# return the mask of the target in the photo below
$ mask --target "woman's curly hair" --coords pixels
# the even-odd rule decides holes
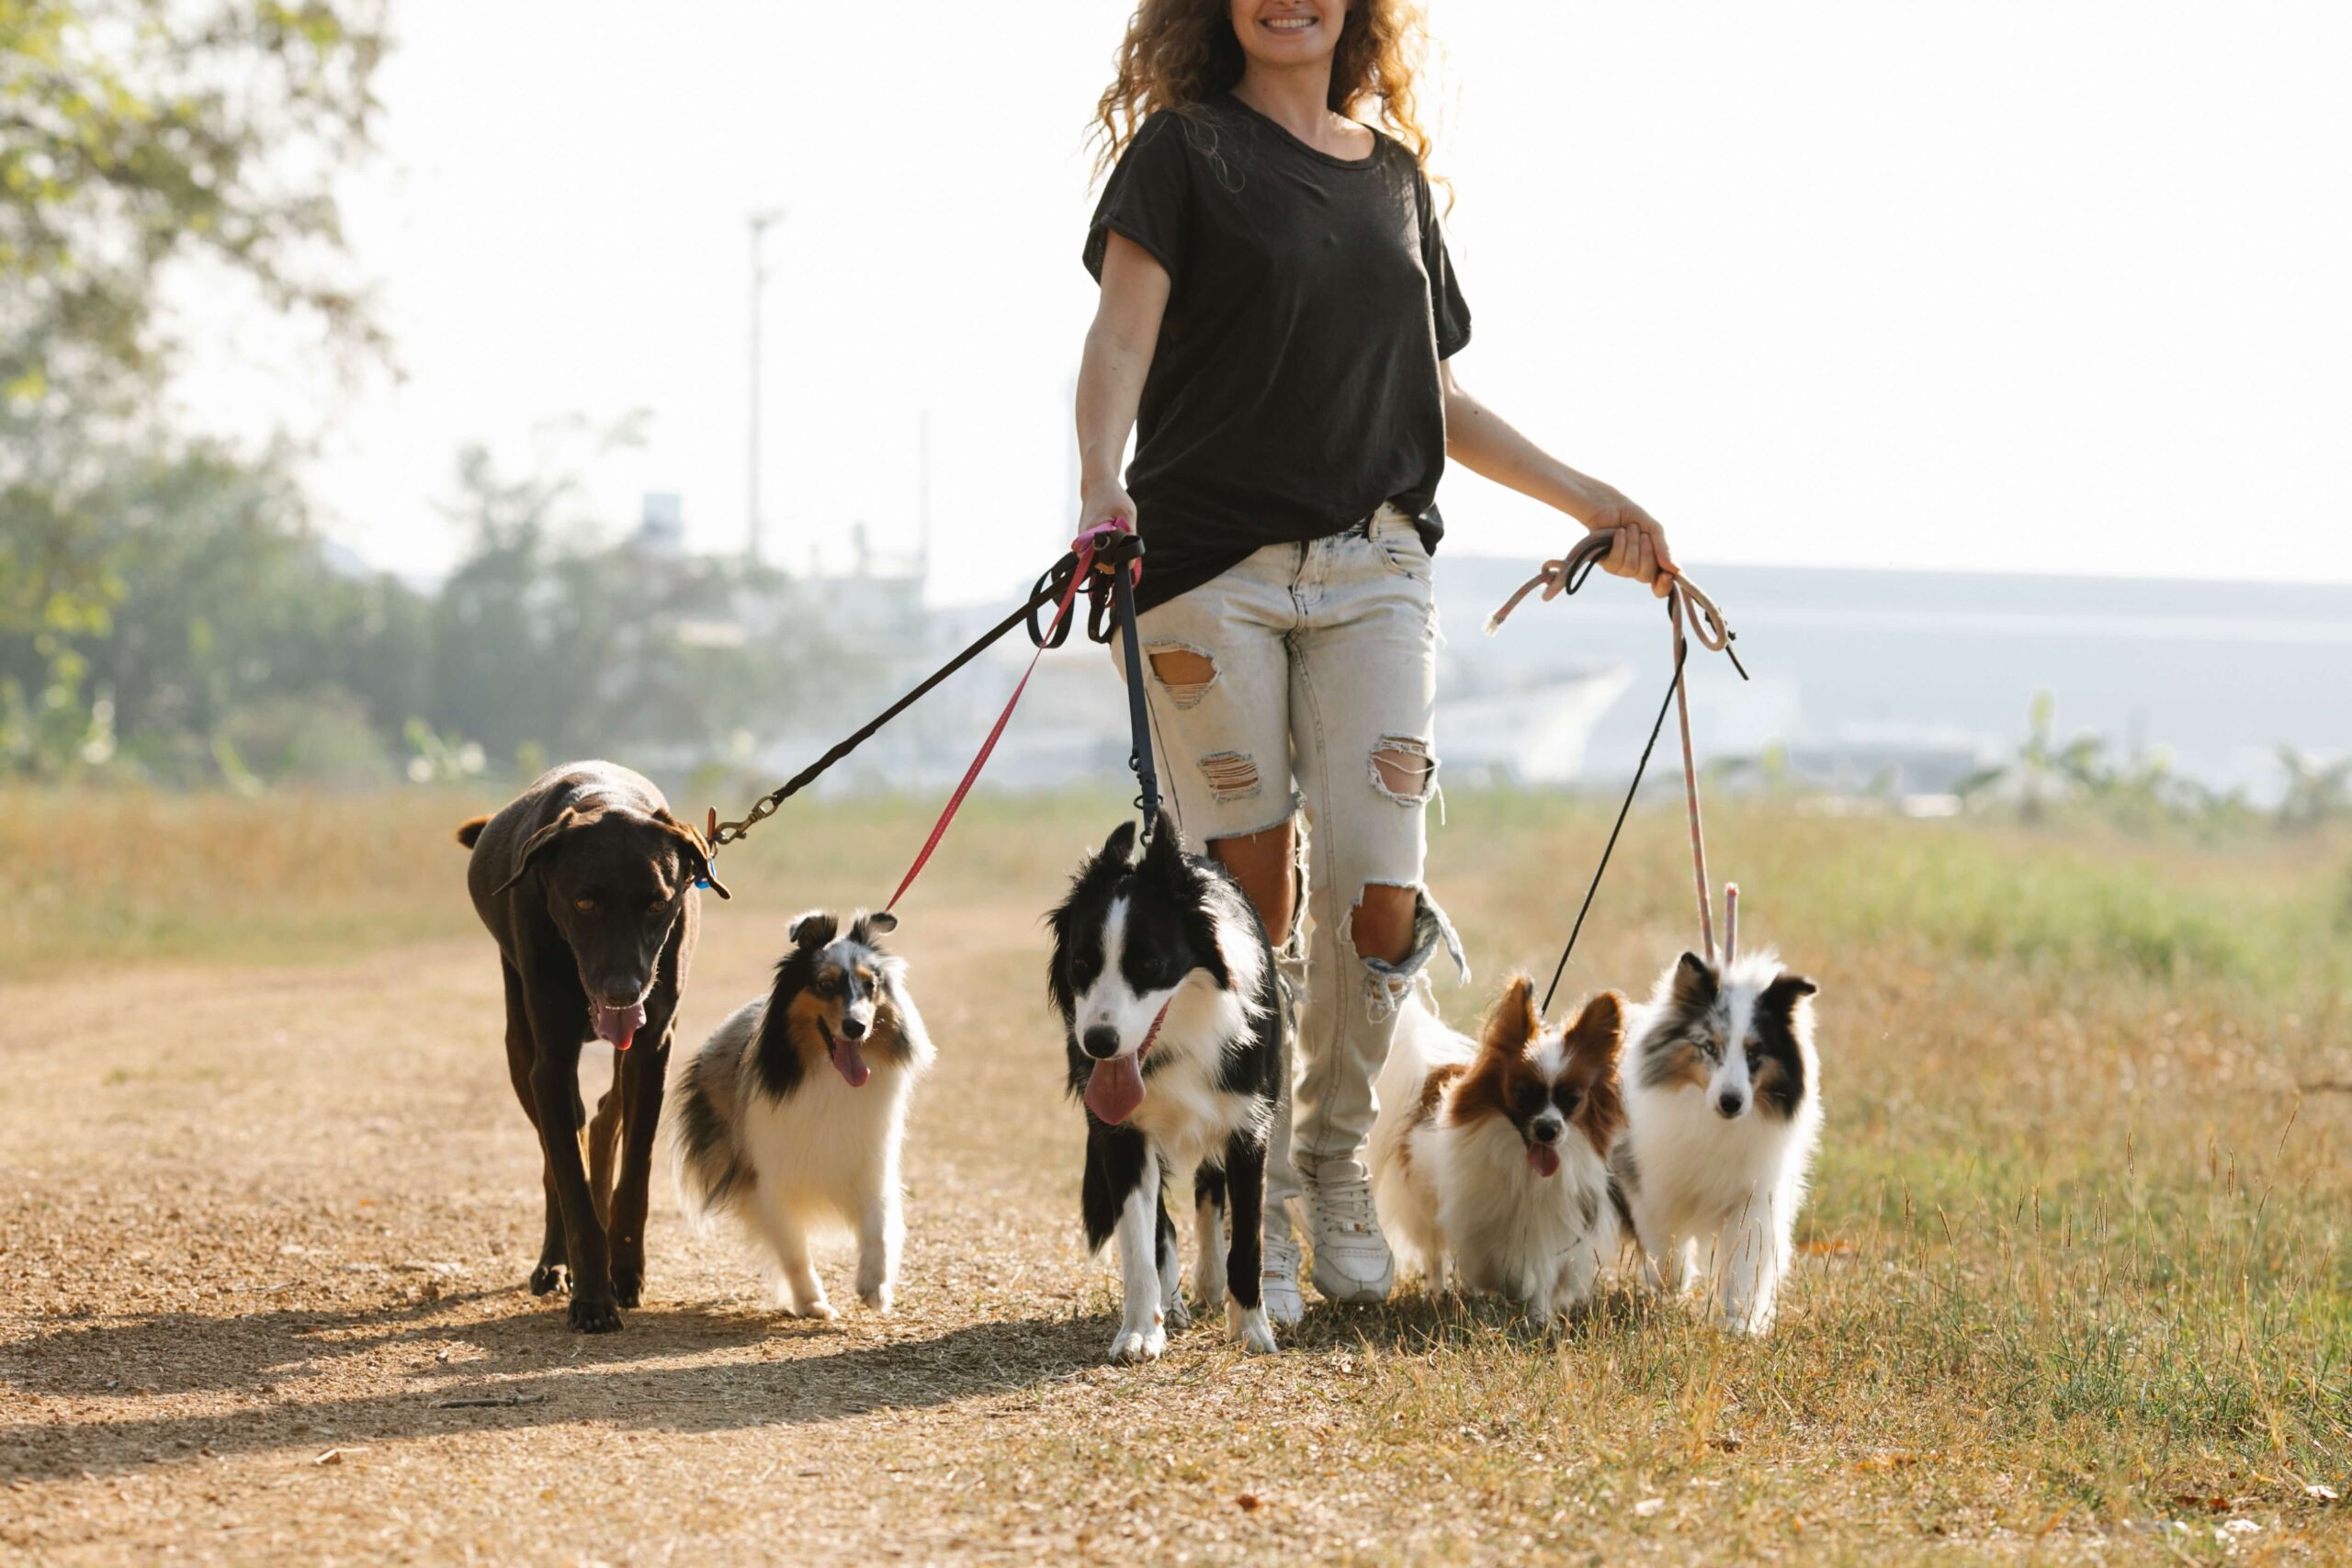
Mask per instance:
[[[1115,77],[1101,96],[1096,114],[1097,175],[1110,169],[1149,114],[1162,110],[1184,111],[1233,88],[1242,78],[1246,59],[1231,27],[1227,0],[1140,0],[1117,52]],[[1329,106],[1333,111],[1361,119],[1373,109],[1380,125],[1427,166],[1431,141],[1417,118],[1416,88],[1428,41],[1419,0],[1357,0],[1349,10],[1334,53]]]

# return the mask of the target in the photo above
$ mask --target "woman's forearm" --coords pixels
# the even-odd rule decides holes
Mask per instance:
[[[1077,385],[1076,414],[1082,491],[1102,483],[1119,484],[1123,458],[1135,421],[1150,357],[1149,346],[1138,347],[1114,327],[1098,321],[1086,334]]]
[[[1611,486],[1573,468],[1550,455],[1454,381],[1449,368],[1445,379],[1446,446],[1448,458],[1490,479],[1566,513],[1590,526],[1607,518],[1622,499]]]

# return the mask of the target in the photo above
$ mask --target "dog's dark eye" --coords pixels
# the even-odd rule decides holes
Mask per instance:
[[[597,907],[597,902],[594,897],[582,897],[574,900],[575,908],[582,912],[594,912]]]
[[[1532,1085],[1521,1084],[1513,1090],[1512,1100],[1515,1112],[1522,1116],[1531,1116],[1540,1111],[1544,1100],[1542,1092]]]
[[[1557,1103],[1564,1117],[1574,1117],[1580,1104],[1582,1095],[1572,1089],[1563,1089],[1557,1096]]]

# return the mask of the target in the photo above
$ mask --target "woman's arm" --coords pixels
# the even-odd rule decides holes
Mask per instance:
[[[1170,278],[1161,264],[1137,243],[1114,231],[1109,234],[1102,267],[1098,311],[1085,337],[1076,394],[1076,423],[1081,467],[1081,530],[1117,517],[1133,527],[1136,510],[1123,486],[1122,464],[1170,288]]]
[[[1679,570],[1668,549],[1663,527],[1642,508],[1611,486],[1570,468],[1553,457],[1459,385],[1450,360],[1441,367],[1445,402],[1447,456],[1471,470],[1566,513],[1591,530],[1616,528],[1616,541],[1601,565],[1610,572],[1651,583],[1657,596],[1668,592],[1668,579]]]

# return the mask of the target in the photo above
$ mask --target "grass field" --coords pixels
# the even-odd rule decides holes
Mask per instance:
[[[897,1316],[816,1326],[775,1319],[732,1242],[687,1236],[658,1196],[646,1303],[621,1336],[581,1340],[519,1287],[537,1250],[537,1156],[503,1077],[494,962],[466,903],[451,826],[483,801],[423,793],[361,801],[0,795],[0,1553],[33,1561],[188,1560],[765,1561],[794,1554],[990,1559],[1451,1561],[1672,1559],[2345,1561],[2351,1541],[2352,1383],[2352,840],[2261,837],[2225,846],[1724,807],[1709,818],[1715,871],[1744,885],[1743,927],[1818,978],[1828,1133],[1781,1325],[1761,1344],[1724,1340],[1671,1306],[1615,1294],[1559,1337],[1402,1290],[1384,1310],[1313,1308],[1281,1358],[1244,1361],[1196,1328],[1151,1368],[1105,1369],[1115,1281],[1076,1239],[1078,1116],[1060,1102],[1037,919],[1077,853],[1116,820],[1111,797],[974,802],[904,909],[903,950],[944,1058],[919,1100],[909,1156],[910,1266]],[[1599,811],[1540,797],[1458,794],[1432,851],[1432,886],[1459,922],[1479,976],[1440,998],[1465,1019],[1514,965],[1547,972],[1607,824]],[[684,1022],[705,1030],[758,987],[791,910],[886,894],[928,820],[921,806],[795,806],[726,863],[736,902],[714,906]],[[1690,939],[1689,869],[1678,809],[1635,818],[1563,992],[1643,987]]]

